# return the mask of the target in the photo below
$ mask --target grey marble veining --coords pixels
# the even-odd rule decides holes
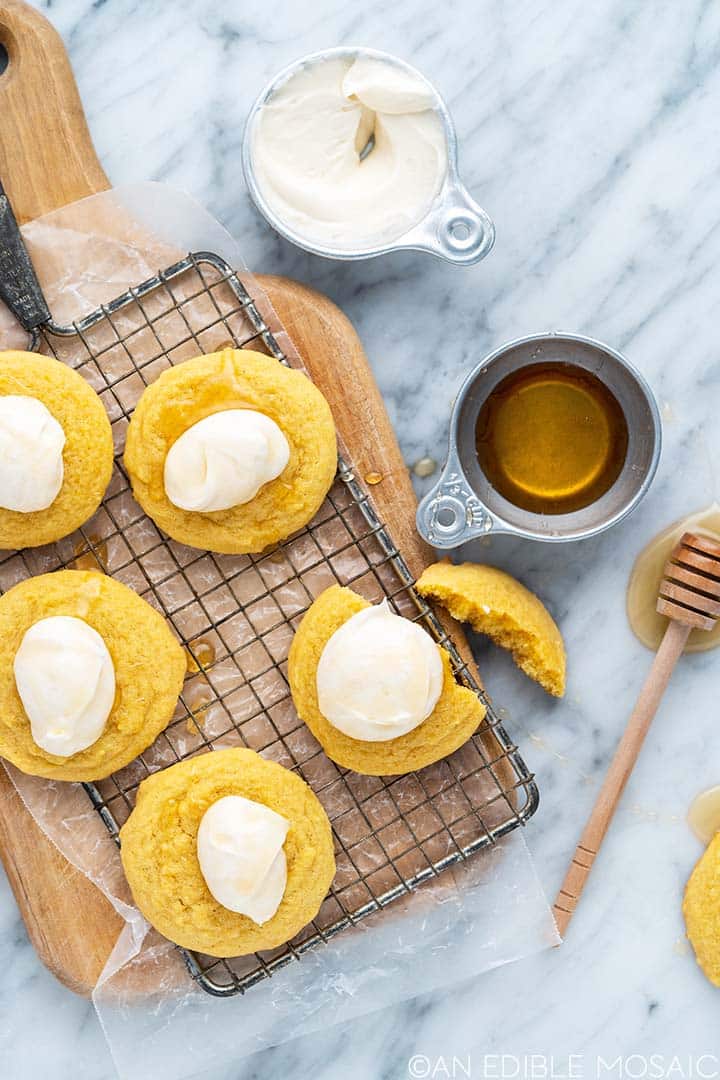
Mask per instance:
[[[543,806],[525,833],[549,896],[555,891],[650,657],[632,638],[624,616],[624,587],[635,554],[658,527],[719,497],[716,464],[720,450],[717,294],[720,253],[720,4],[704,2],[530,0],[376,3],[182,0],[159,2],[55,0],[44,8],[67,43],[100,159],[115,184],[151,177],[189,190],[236,234],[251,268],[294,276],[327,292],[353,319],[363,340],[409,463],[426,453],[442,460],[451,401],[466,371],[488,350],[521,333],[560,328],[590,334],[622,349],[652,382],[663,409],[665,445],[657,479],[644,504],[627,522],[596,539],[560,548],[496,538],[467,553],[514,571],[549,603],[569,644],[569,689],[564,702],[550,701],[496,650],[477,642],[482,673],[540,783]],[[227,1078],[405,1079],[412,1054],[472,1056],[473,1076],[482,1076],[483,1054],[555,1054],[586,1053],[585,1077],[595,1076],[595,1055],[720,1053],[716,992],[702,979],[684,942],[679,906],[684,882],[700,849],[683,820],[694,793],[720,780],[717,687],[720,653],[685,658],[643,752],[566,945],[494,972],[470,984],[257,1055],[227,1072]],[[241,176],[240,147],[244,117],[257,91],[277,69],[299,55],[328,45],[355,42],[396,51],[433,79],[455,114],[464,182],[495,219],[498,243],[489,259],[475,268],[455,269],[423,255],[398,255],[353,265],[331,264],[294,249],[270,232],[249,204]],[[16,1080],[37,1076],[109,1078],[114,1071],[91,1009],[58,986],[36,961],[4,878],[0,887],[0,1074]]]

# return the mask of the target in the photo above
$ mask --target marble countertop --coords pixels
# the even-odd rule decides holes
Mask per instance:
[[[56,0],[42,5],[67,44],[101,162],[116,184],[150,177],[187,189],[236,234],[251,268],[294,276],[327,292],[351,316],[363,340],[409,463],[427,454],[442,460],[451,400],[469,367],[505,339],[551,328],[591,334],[624,351],[651,381],[661,403],[665,442],[659,473],[648,497],[631,518],[600,538],[559,548],[496,538],[475,554],[513,571],[549,603],[569,646],[569,689],[563,702],[550,701],[492,646],[477,645],[482,672],[541,787],[541,809],[524,831],[547,894],[553,896],[650,659],[627,628],[624,589],[635,554],[659,527],[718,498],[716,466],[720,449],[717,308],[720,219],[720,6],[698,0],[672,6],[656,0],[602,0],[597,5],[551,0],[368,3],[182,0],[150,5]],[[700,976],[686,942],[680,911],[681,889],[701,848],[684,821],[693,795],[720,780],[717,687],[720,653],[705,653],[683,659],[636,768],[566,944],[463,985],[256,1055],[227,1072],[228,1079],[399,1080],[409,1076],[531,1077],[535,1080],[588,1077],[720,1076],[717,992]],[[423,255],[398,255],[352,265],[331,264],[296,250],[270,232],[249,204],[240,168],[243,119],[256,92],[277,69],[303,53],[340,43],[361,43],[398,52],[435,81],[456,117],[464,182],[495,219],[498,240],[490,258],[475,268],[455,269]],[[115,1076],[93,1008],[58,985],[35,958],[4,875],[0,878],[0,1073],[9,1079]]]

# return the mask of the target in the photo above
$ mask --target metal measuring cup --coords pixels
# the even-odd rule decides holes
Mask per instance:
[[[444,101],[433,85],[415,68],[395,56],[373,49],[356,46],[344,46],[309,54],[286,67],[262,90],[252,107],[247,120],[243,139],[242,160],[245,178],[252,200],[270,225],[286,239],[307,251],[328,258],[347,261],[371,258],[393,251],[408,250],[426,251],[452,263],[467,265],[478,262],[488,254],[494,244],[495,232],[493,223],[486,211],[472,198],[459,177],[457,158],[457,138],[452,118]],[[302,68],[334,58],[353,59],[367,57],[385,61],[422,80],[434,96],[434,108],[442,120],[447,148],[447,170],[443,184],[428,212],[409,230],[391,242],[376,247],[341,249],[314,244],[288,227],[265,200],[257,182],[253,161],[253,142],[257,120],[264,105],[280,87]]]
[[[620,353],[592,339],[580,335],[561,333],[534,335],[514,340],[491,353],[470,373],[459,391],[451,416],[448,458],[438,482],[420,503],[417,513],[417,528],[424,539],[435,548],[451,549],[480,536],[503,533],[535,540],[562,542],[590,537],[620,521],[636,507],[650,485],[658,464],[661,446],[661,424],[657,405],[648,383]],[[599,498],[584,508],[566,514],[544,515],[524,510],[505,499],[491,484],[479,465],[476,447],[476,426],[481,407],[500,380],[521,368],[541,362],[564,362],[584,369],[598,377],[614,395],[623,411],[628,429],[628,444],[625,462],[614,484]]]

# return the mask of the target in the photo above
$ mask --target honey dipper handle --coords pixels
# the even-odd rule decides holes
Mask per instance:
[[[578,903],[601,845],[676,663],[684,648],[691,628],[675,620],[671,620],[608,770],[552,910],[560,933],[563,937]]]

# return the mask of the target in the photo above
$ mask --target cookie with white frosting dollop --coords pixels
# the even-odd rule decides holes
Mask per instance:
[[[186,673],[186,655],[163,617],[133,590],[97,571],[63,570],[22,581],[0,597],[0,754],[25,773],[55,779],[87,782],[101,779],[125,766],[150,745],[171,720]]]
[[[332,834],[327,814],[309,786],[296,774],[248,749],[232,748],[205,753],[153,774],[140,784],[136,805],[120,833],[123,866],[137,907],[155,928],[176,944],[214,956],[232,957],[278,947],[292,938],[316,916],[336,873]]]
[[[370,775],[395,775],[420,769],[451,754],[469,739],[485,716],[485,707],[472,690],[456,683],[447,651],[434,643],[425,630],[410,623],[402,634],[391,626],[377,625],[394,619],[401,623],[408,621],[375,608],[351,589],[335,585],[325,590],[310,606],[297,630],[289,653],[288,676],[295,707],[328,756],[339,765]],[[347,667],[343,674],[343,659],[334,646],[364,611],[372,614],[371,635],[365,636],[362,624],[347,644]],[[440,680],[413,638],[418,634],[427,636],[427,647],[439,657]],[[334,672],[323,672],[329,654]]]
[[[277,359],[249,350],[229,349],[185,361],[167,370],[143,392],[128,429],[124,459],[135,497],[154,522],[174,539],[191,546],[229,554],[257,553],[305,526],[320,507],[336,474],[337,452],[334,422],[326,399],[303,372],[284,367]]]
[[[66,536],[87,521],[98,508],[110,480],[113,462],[113,442],[109,418],[97,393],[80,374],[54,358],[30,352],[0,351],[0,549],[12,549],[45,545]]]

